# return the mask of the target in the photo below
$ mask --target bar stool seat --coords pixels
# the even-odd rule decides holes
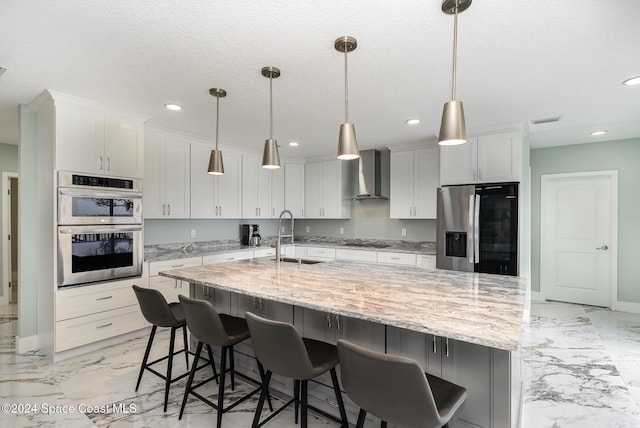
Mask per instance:
[[[173,359],[174,355],[184,352],[187,368],[189,368],[188,353],[188,347],[186,329],[186,323],[182,306],[178,302],[168,303],[164,297],[158,290],[140,287],[136,285],[132,285],[140,307],[141,311],[146,320],[152,325],[152,329],[149,338],[137,380],[135,391],[138,391],[145,370],[150,372],[165,380],[164,412],[167,412],[168,396],[171,383],[183,378],[189,374],[189,370],[173,379],[172,374]],[[156,332],[158,327],[162,327],[171,328],[169,351],[167,355],[163,357],[150,362],[148,360]],[[180,328],[183,330],[183,335],[184,349],[174,352],[175,336],[175,331]],[[152,366],[164,360],[168,360],[166,375],[155,370]]]
[[[262,381],[265,377],[263,367],[258,363],[261,383],[235,371],[234,362],[233,346],[249,338],[249,332],[246,321],[241,318],[218,313],[210,302],[205,300],[192,299],[179,294],[180,302],[183,306],[186,322],[192,334],[198,341],[194,362],[187,383],[178,419],[182,419],[188,397],[192,395],[217,410],[217,427],[220,428],[223,414],[245,401],[262,389]],[[193,381],[196,366],[204,345],[206,345],[211,362],[213,357],[211,346],[221,346],[221,353],[220,370],[219,374],[193,385]],[[225,376],[228,371],[230,373],[231,381],[231,389],[235,391],[235,374],[257,385],[257,387],[224,408],[225,383]],[[218,392],[217,403],[214,403],[195,390],[210,381],[215,379],[218,383]],[[270,395],[269,404],[271,409]]]
[[[348,422],[337,377],[335,368],[338,363],[337,348],[331,344],[311,339],[301,337],[293,325],[287,323],[266,319],[247,311],[246,317],[256,357],[264,366],[266,370],[262,391],[253,421],[252,427],[256,428],[265,424],[291,404],[295,402],[295,423],[298,423],[298,407],[301,406],[301,428],[307,428],[307,412],[310,408],[323,415],[340,423],[342,427],[348,427]],[[327,372],[330,372],[340,414],[340,419],[307,404],[307,389],[308,381]],[[269,392],[269,384],[272,372],[294,380],[294,397],[260,423],[260,418],[265,399]]]
[[[341,367],[341,376],[344,389],[348,396],[361,408],[356,426],[356,428],[363,428],[367,411],[381,419],[383,428],[389,422],[410,428],[437,428],[446,426],[466,398],[467,392],[465,388],[424,372],[414,360],[400,356],[384,354],[367,349],[344,340],[339,340],[337,344]]]

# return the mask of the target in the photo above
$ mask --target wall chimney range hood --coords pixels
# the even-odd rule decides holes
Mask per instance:
[[[383,199],[389,199],[381,194],[380,151],[373,149],[369,150],[361,150],[360,155],[358,169],[358,193],[350,199],[354,200]]]

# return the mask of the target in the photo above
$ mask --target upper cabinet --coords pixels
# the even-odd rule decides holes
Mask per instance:
[[[522,139],[518,133],[512,132],[498,134],[469,137],[467,144],[456,146],[444,146],[440,148],[440,184],[445,185],[521,181]]]
[[[242,157],[240,153],[225,149],[222,152],[225,175],[215,176],[208,174],[208,166],[211,149],[215,149],[215,145],[191,144],[191,218],[216,218],[237,219],[241,218],[242,166]]]
[[[439,182],[439,156],[437,147],[409,150],[393,150],[390,155],[390,218],[427,219],[436,219],[436,194]]]
[[[55,114],[55,149],[56,169],[93,174],[101,174],[114,176],[144,178],[144,118],[133,114],[129,115],[116,110],[100,109],[94,104],[70,97],[54,94]]]
[[[170,218],[177,219],[190,217],[190,144],[173,137],[147,133],[145,144],[145,175],[143,189],[144,219],[161,219]]]
[[[284,166],[284,207],[293,213],[294,218],[304,218],[304,197],[305,167],[305,163],[299,163],[287,162]]]
[[[304,214],[306,218],[350,218],[351,212],[351,177],[352,161],[331,160],[327,161],[307,163],[305,169]]]
[[[278,169],[266,169],[261,167],[261,160],[257,155],[249,154],[243,154],[242,159],[242,219],[265,218],[277,218],[284,207],[284,185],[282,168]]]

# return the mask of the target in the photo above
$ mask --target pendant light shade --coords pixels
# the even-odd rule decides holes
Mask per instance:
[[[442,0],[442,11],[446,14],[454,14],[454,32],[453,63],[452,82],[451,101],[444,104],[440,131],[438,140],[438,144],[443,145],[458,145],[467,143],[465,119],[462,102],[455,100],[457,69],[457,28],[458,14],[467,9],[471,4],[471,0]]]
[[[280,77],[281,71],[276,67],[268,66],[262,68],[261,73],[263,76],[269,78],[270,86],[270,130],[269,139],[265,140],[265,144],[263,154],[262,167],[268,169],[277,169],[281,167],[277,141],[272,138],[273,130],[273,112],[272,79]]]
[[[337,158],[343,160],[349,160],[356,159],[360,157],[358,149],[354,124],[349,122],[348,103],[348,72],[347,53],[356,49],[357,45],[357,41],[354,37],[348,36],[342,36],[335,40],[334,45],[335,49],[340,52],[344,52],[345,64],[345,122],[340,126],[338,147]]]
[[[208,173],[212,175],[224,175],[224,168],[223,164],[222,153],[218,149],[218,140],[219,118],[219,102],[221,97],[226,97],[226,92],[224,89],[216,88],[211,88],[209,91],[210,95],[215,96],[217,100],[216,105],[216,135],[215,140],[216,144],[215,149],[211,151],[209,163],[208,168]]]

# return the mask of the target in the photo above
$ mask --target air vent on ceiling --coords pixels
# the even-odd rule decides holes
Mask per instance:
[[[550,123],[556,122],[560,121],[561,117],[562,116],[555,116],[557,117],[552,117],[540,119],[532,120],[531,123],[533,125],[545,124]]]

